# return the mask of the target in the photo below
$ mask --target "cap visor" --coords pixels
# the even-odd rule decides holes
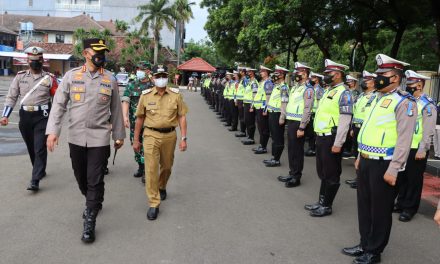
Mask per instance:
[[[374,72],[379,73],[383,73],[388,72],[394,69],[390,68],[380,68],[378,69]]]
[[[95,51],[105,51],[109,52],[109,49],[106,47],[93,47],[91,48]]]

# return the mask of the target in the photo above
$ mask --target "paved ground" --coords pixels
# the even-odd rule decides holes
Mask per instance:
[[[49,155],[48,176],[41,184],[41,192],[35,195],[24,190],[30,177],[30,163],[26,155],[0,157],[0,263],[132,263],[225,264],[248,263],[252,264],[285,263],[350,263],[352,259],[339,253],[342,247],[353,245],[358,242],[356,203],[355,191],[343,185],[334,203],[334,212],[332,216],[320,219],[311,218],[303,209],[304,203],[313,202],[317,199],[318,183],[313,158],[306,158],[303,185],[295,189],[286,189],[276,180],[276,176],[287,172],[286,152],[283,156],[283,166],[279,168],[265,168],[261,162],[266,156],[251,155],[251,147],[242,146],[237,139],[220,124],[198,94],[183,92],[189,106],[189,148],[187,153],[177,152],[174,170],[168,189],[169,197],[162,205],[158,221],[148,222],[145,215],[147,207],[144,188],[140,181],[131,176],[135,168],[131,148],[127,145],[119,152],[115,166],[110,166],[111,173],[106,179],[106,199],[97,223],[97,241],[92,245],[83,245],[80,240],[82,225],[81,214],[85,204],[74,179],[67,150],[65,132],[62,136],[62,141],[56,152]],[[440,229],[431,221],[435,208],[425,201],[420,211],[413,221],[405,224],[395,220],[390,243],[383,256],[383,263],[439,263]],[[354,171],[351,161],[344,160],[342,179],[352,178]]]

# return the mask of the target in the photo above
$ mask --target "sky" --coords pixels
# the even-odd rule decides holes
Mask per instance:
[[[191,1],[196,2],[196,5],[192,5],[192,9],[194,17],[186,26],[186,37],[185,42],[189,42],[193,38],[196,42],[205,38],[207,35],[206,31],[204,30],[204,26],[207,20],[208,13],[207,9],[201,9],[200,6],[200,2],[203,0],[193,0]]]

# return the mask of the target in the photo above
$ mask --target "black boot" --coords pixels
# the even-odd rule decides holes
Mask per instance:
[[[28,185],[27,190],[35,192],[39,191],[39,180],[31,180],[29,186]]]
[[[138,166],[139,166],[137,171],[132,175],[136,178],[142,177],[144,174],[144,165],[142,164],[138,164]]]
[[[93,209],[87,208],[85,212],[84,227],[84,228],[81,240],[85,243],[93,243],[95,240],[95,232],[96,218],[98,214],[99,210],[97,209]]]
[[[318,202],[314,204],[306,205],[304,207],[306,210],[311,211],[315,210],[321,206],[322,206],[323,202],[324,202],[325,186],[325,181],[321,180],[321,184],[319,194],[319,198]]]
[[[329,215],[333,214],[332,213],[332,204],[340,186],[340,185],[341,184],[338,183],[334,184],[326,184],[324,199],[324,201],[322,205],[316,209],[310,212],[311,217],[321,217]]]
[[[311,149],[309,149],[305,152],[305,156],[310,157],[317,155],[316,154],[315,150]]]

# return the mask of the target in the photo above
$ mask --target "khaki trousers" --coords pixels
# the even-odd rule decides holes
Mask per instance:
[[[174,160],[174,154],[177,138],[175,131],[168,133],[161,133],[147,129],[144,130],[144,139],[143,143],[145,159],[146,185],[146,192],[149,202],[150,207],[158,208],[161,202],[160,197],[159,189],[163,190],[166,189],[167,183],[171,174]]]

